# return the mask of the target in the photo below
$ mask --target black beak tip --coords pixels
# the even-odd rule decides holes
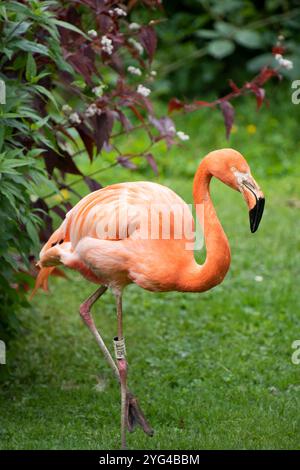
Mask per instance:
[[[258,227],[252,226],[251,225],[251,221],[250,223],[250,227],[251,233],[255,233],[257,231]]]
[[[249,212],[250,226],[251,233],[255,233],[256,232],[258,228],[263,214],[265,203],[265,199],[263,198],[258,198],[256,204]]]

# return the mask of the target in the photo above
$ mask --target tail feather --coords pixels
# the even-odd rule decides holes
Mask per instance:
[[[45,244],[42,249],[39,256],[40,259],[37,265],[41,268],[36,278],[35,285],[30,295],[29,300],[32,300],[38,289],[41,288],[45,291],[48,291],[48,279],[51,274],[56,275],[62,277],[67,277],[57,266],[59,259],[59,252],[57,255],[57,259],[55,259],[55,253],[53,253],[54,248],[56,245],[60,245],[64,242],[68,242],[69,240],[68,228],[67,223],[67,219],[65,219],[59,228],[51,235],[49,239]],[[54,264],[54,266],[49,266],[49,264]],[[42,267],[44,263],[46,266]]]
[[[55,266],[50,266],[52,267],[47,267],[41,268],[36,279],[35,285],[32,292],[31,293],[29,298],[30,302],[34,296],[39,288],[41,288],[45,291],[48,291],[48,279],[51,274],[54,269],[55,271]]]

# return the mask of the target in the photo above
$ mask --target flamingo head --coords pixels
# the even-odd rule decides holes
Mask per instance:
[[[250,168],[244,157],[238,152],[232,149],[224,149],[209,153],[208,157],[208,161],[210,173],[232,188],[240,192],[245,200],[249,210],[250,228],[252,233],[256,232],[260,223],[263,214],[265,202],[264,195],[259,186],[251,174]]]

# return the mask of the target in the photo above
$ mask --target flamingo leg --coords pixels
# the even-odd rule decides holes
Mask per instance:
[[[85,323],[88,327],[94,336],[98,345],[103,353],[105,358],[112,369],[118,381],[119,379],[119,371],[114,360],[113,359],[100,334],[97,329],[90,312],[90,310],[94,303],[104,294],[107,289],[107,286],[102,286],[96,290],[96,292],[91,295],[86,301],[81,304],[80,309],[80,315]]]
[[[118,367],[116,364],[97,329],[90,312],[93,305],[105,292],[108,288],[105,286],[101,286],[84,302],[80,305],[80,315],[87,326],[95,338],[98,345],[103,353],[105,358],[112,369],[116,378],[121,385],[121,374],[123,378],[124,376],[123,370],[120,374],[120,365],[122,369],[123,362],[118,363]],[[125,418],[122,418],[122,425],[124,428],[124,423],[131,433],[136,425],[140,425],[145,433],[151,436],[153,435],[153,431],[146,419],[140,407],[136,398],[127,388],[127,375],[125,372],[125,381],[122,382],[126,385],[126,396],[124,400],[125,393],[123,385],[122,406],[123,412],[125,408]],[[118,337],[122,335],[122,302],[120,298],[116,305],[121,305],[121,311],[119,306],[117,309],[121,314],[118,314]],[[127,363],[125,367],[127,369]]]
[[[118,334],[117,338],[117,342],[120,346],[119,352],[116,348],[116,356],[120,379],[121,395],[121,443],[122,449],[126,449],[126,428],[129,404],[127,398],[127,365],[125,348],[125,344],[123,336],[122,307],[122,295],[119,291],[116,293],[117,313],[117,330]]]

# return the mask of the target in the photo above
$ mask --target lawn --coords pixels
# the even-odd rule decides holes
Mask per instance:
[[[223,284],[204,294],[149,293],[133,285],[126,289],[124,297],[124,319],[128,353],[130,388],[136,393],[155,432],[154,437],[148,438],[139,430],[128,436],[128,446],[133,449],[300,449],[300,367],[291,362],[292,342],[300,337],[299,298],[299,202],[300,198],[297,155],[299,144],[297,125],[300,111],[291,105],[287,91],[286,96],[274,97],[274,105],[256,114],[253,104],[247,101],[239,106],[237,123],[229,145],[238,149],[245,155],[266,195],[266,207],[261,226],[256,234],[250,234],[247,210],[241,196],[218,182],[213,182],[212,194],[220,218],[228,235],[232,251],[232,266]],[[93,338],[79,317],[78,306],[95,288],[70,271],[68,280],[54,278],[50,280],[51,295],[39,293],[21,319],[22,327],[18,337],[11,342],[7,357],[6,378],[1,384],[0,399],[0,448],[5,449],[117,449],[119,445],[119,389]],[[192,176],[201,157],[210,149],[227,146],[220,114],[209,111],[178,119],[177,126],[191,135],[190,143],[169,153],[159,146],[156,154],[161,172],[159,177],[154,177],[150,170],[142,165],[139,173],[115,168],[101,174],[100,181],[104,183],[133,179],[151,179],[167,185],[178,192],[187,202],[191,202]],[[106,293],[94,308],[94,316],[98,327],[110,346],[116,331],[116,317],[112,293]],[[141,145],[131,137],[126,145],[133,148]],[[86,157],[82,157],[81,165],[87,165]],[[99,161],[91,169],[105,165]],[[87,190],[79,184],[82,193]]]

